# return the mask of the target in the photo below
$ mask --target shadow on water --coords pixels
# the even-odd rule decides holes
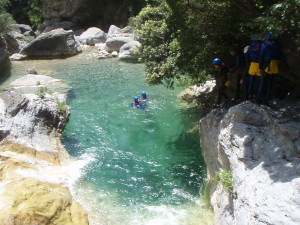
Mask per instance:
[[[178,135],[169,138],[167,145],[166,143],[167,148],[171,150],[173,155],[177,155],[176,160],[171,162],[170,169],[171,167],[171,173],[175,180],[191,194],[196,196],[199,192],[203,190],[206,176],[206,168],[202,165],[206,165],[204,159],[201,153],[199,138],[198,126],[194,125],[198,123],[199,118],[198,111],[197,107],[193,108],[186,108],[181,110],[181,113],[185,116],[182,116],[182,124],[184,127],[183,132]],[[187,177],[189,178],[187,183]]]
[[[74,100],[75,102],[76,97],[76,93],[73,89],[69,89],[71,90],[68,90],[67,95],[67,104],[70,105],[71,105]]]

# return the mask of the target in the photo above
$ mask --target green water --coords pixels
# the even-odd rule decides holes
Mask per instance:
[[[54,77],[62,79],[73,88],[68,93],[68,103],[71,109],[71,115],[70,120],[61,138],[63,144],[71,155],[76,159],[85,163],[78,180],[72,188],[74,196],[82,203],[89,213],[91,224],[151,224],[155,225],[170,224],[208,224],[210,214],[203,209],[201,200],[201,190],[205,180],[205,165],[201,155],[199,143],[199,135],[196,127],[199,117],[197,111],[192,109],[184,109],[177,100],[177,95],[182,89],[169,90],[162,86],[148,86],[144,81],[143,64],[126,63],[112,59],[100,61],[80,56],[62,60],[34,61],[13,64],[13,72],[17,75],[25,66],[51,72]],[[133,97],[139,95],[142,90],[146,90],[151,101],[147,106],[149,113],[129,107]]]

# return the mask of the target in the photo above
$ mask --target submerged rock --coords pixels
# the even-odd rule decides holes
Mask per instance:
[[[210,189],[211,203],[214,209],[215,217],[215,224],[237,224],[241,225],[256,224],[286,224],[293,225],[300,224],[300,197],[299,193],[300,181],[300,159],[299,155],[300,129],[300,122],[299,109],[291,109],[289,111],[275,111],[267,107],[246,102],[233,107],[228,110],[222,109],[214,110],[200,121],[201,144],[203,153],[207,166],[207,170]],[[216,173],[224,170],[231,171],[233,179],[232,185],[233,189],[232,193],[225,190],[224,186],[214,180]]]
[[[98,59],[102,59],[107,58],[109,57],[109,53],[107,51],[103,50],[101,51],[100,51],[98,56],[97,57]]]
[[[32,57],[51,57],[64,56],[68,56],[76,54],[81,51],[80,44],[76,41],[74,36],[73,31],[66,31],[62,29],[56,29],[51,31],[40,35],[34,40],[24,47],[20,53],[27,56]]]
[[[14,88],[26,87],[30,87],[40,85],[54,85],[62,82],[58,79],[53,78],[49,76],[33,74],[28,74],[16,80],[9,85]]]

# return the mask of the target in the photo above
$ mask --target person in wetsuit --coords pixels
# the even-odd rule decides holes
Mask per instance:
[[[258,102],[263,101],[264,104],[268,105],[268,102],[270,98],[273,88],[274,79],[278,77],[279,71],[279,61],[281,58],[282,53],[281,52],[281,48],[280,44],[272,39],[272,33],[270,32],[265,38],[265,43],[262,44],[261,51],[261,61],[260,66],[262,70],[262,81],[261,81],[258,93],[257,100]]]
[[[260,85],[261,78],[260,61],[260,57],[261,45],[262,45],[261,41],[257,38],[252,38],[252,42],[249,47],[246,54],[247,63],[249,64],[248,75],[249,73],[249,81],[247,93],[247,99],[251,100],[255,100],[255,99],[258,94],[258,89]]]
[[[243,80],[244,79],[242,79],[245,72],[244,70],[245,68],[245,59],[244,54],[240,53],[236,48],[231,48],[230,50],[230,54],[232,57],[232,63],[229,68],[229,75],[231,80],[234,81],[235,94],[234,99],[236,100],[240,99],[240,87]]]
[[[215,76],[217,88],[217,104],[220,105],[223,97],[225,100],[229,99],[225,91],[227,90],[226,82],[228,82],[228,73],[229,71],[227,67],[224,63],[222,63],[221,59],[217,58],[216,57],[213,61],[213,65],[216,71]]]

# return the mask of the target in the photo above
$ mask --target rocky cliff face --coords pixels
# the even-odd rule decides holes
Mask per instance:
[[[87,214],[77,202],[73,200],[68,187],[71,172],[69,168],[72,163],[63,147],[61,146],[59,137],[67,122],[69,115],[69,108],[62,103],[66,100],[65,94],[44,94],[40,96],[33,94],[19,94],[13,91],[2,93],[0,99],[0,199],[0,224],[12,225],[33,224],[55,224],[84,225],[88,224]]]
[[[275,111],[267,107],[246,102],[228,109],[220,109],[214,110],[200,121],[201,146],[207,166],[210,189],[211,203],[214,209],[216,225],[243,225],[284,224],[295,225],[300,223],[300,129],[300,118],[299,114],[300,108],[289,108]],[[225,170],[231,171],[233,179],[233,190],[230,194],[222,185],[213,179],[216,173]]]
[[[56,0],[52,1],[42,0],[43,16],[49,26],[53,22],[66,21],[70,21],[75,22],[76,26],[85,27],[87,24],[89,27],[94,26],[100,27],[103,29],[108,29],[108,26],[112,24],[121,25],[125,25],[129,16],[128,6],[128,2],[123,0],[111,0],[113,1],[103,0],[99,1],[93,0],[77,0],[73,1],[67,0]]]

